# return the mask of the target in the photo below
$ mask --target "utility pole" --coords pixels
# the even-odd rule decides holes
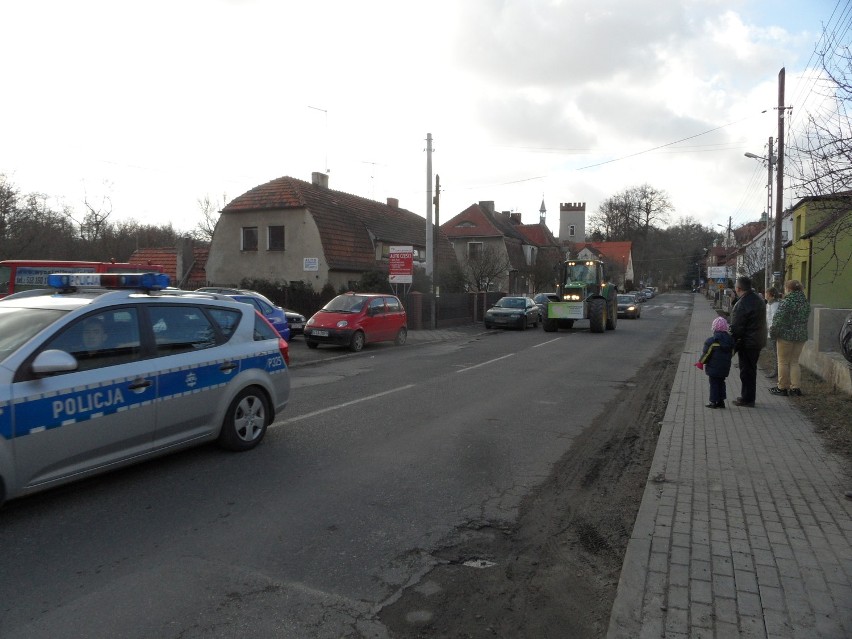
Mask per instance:
[[[781,68],[778,78],[778,147],[776,173],[776,200],[775,233],[773,251],[773,268],[775,273],[780,273],[780,280],[774,283],[780,287],[784,280],[784,274],[781,263],[781,227],[783,215],[783,198],[784,150],[785,100],[785,68]]]
[[[426,275],[431,278],[433,271],[433,239],[432,216],[433,197],[432,194],[432,138],[431,133],[427,133],[427,174],[426,178],[427,184],[427,215],[426,238]]]
[[[433,255],[434,259],[433,272],[433,280],[434,302],[432,305],[432,327],[437,328],[436,318],[438,301],[440,297],[440,292],[438,278],[439,271],[438,264],[438,244],[440,224],[439,220],[440,216],[440,176],[436,174],[435,183],[435,194],[434,198],[435,214],[435,218],[433,238]]]

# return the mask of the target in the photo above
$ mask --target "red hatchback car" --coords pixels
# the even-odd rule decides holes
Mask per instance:
[[[393,341],[397,345],[405,344],[407,336],[407,314],[400,301],[396,296],[385,294],[359,293],[345,293],[334,298],[308,320],[304,329],[304,336],[308,348],[316,348],[321,343],[347,346],[354,352],[361,351],[365,344],[383,341]]]

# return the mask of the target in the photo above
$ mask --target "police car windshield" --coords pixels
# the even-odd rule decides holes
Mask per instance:
[[[13,307],[4,309],[0,303],[0,363],[39,332],[57,320],[68,311],[64,310],[19,308]]]

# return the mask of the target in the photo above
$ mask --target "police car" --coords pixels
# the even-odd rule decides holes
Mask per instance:
[[[163,295],[158,292],[169,284],[164,274],[85,274],[51,274],[48,284],[57,290],[0,300],[0,502],[110,469],[215,439],[224,448],[243,452],[258,445],[276,414],[287,405],[290,390],[288,346],[271,325],[250,306],[204,294]]]

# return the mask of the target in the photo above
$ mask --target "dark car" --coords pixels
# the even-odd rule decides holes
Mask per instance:
[[[540,312],[540,317],[542,320],[547,317],[547,307],[549,302],[558,302],[560,297],[555,293],[538,293],[533,298],[534,301],[539,308]]]
[[[508,296],[500,299],[496,304],[486,311],[484,319],[485,329],[497,327],[512,327],[523,330],[530,326],[537,327],[541,320],[541,313],[539,307],[534,300],[528,297],[514,296]]]
[[[628,292],[627,294],[634,295],[638,302],[642,303],[647,301],[648,297],[644,291],[633,290]]]
[[[623,317],[637,319],[641,317],[641,307],[636,297],[636,295],[627,293],[629,294],[617,294],[617,313],[618,317]]]
[[[291,332],[291,336],[299,335],[304,333],[304,327],[306,323],[306,317],[298,312],[286,308],[282,308],[286,316]]]
[[[302,332],[305,322],[304,316],[278,306],[262,294],[252,290],[224,287],[202,287],[194,291],[226,295],[243,303],[251,304],[265,317],[285,340],[289,341],[293,335]]]

